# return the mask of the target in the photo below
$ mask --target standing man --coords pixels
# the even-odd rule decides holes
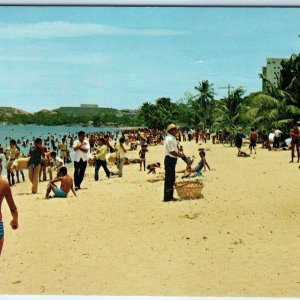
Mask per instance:
[[[29,178],[32,184],[32,194],[36,194],[37,193],[39,178],[40,171],[41,167],[42,157],[44,158],[45,156],[44,149],[42,145],[42,140],[41,138],[37,138],[34,142],[34,146],[31,147],[29,153],[30,158],[29,163]]]
[[[282,133],[283,132],[278,129],[277,128],[274,132],[274,141],[273,148],[279,148],[279,144],[281,137]]]
[[[12,194],[11,189],[8,183],[1,178],[1,175],[0,177],[0,255],[2,254],[1,253],[4,241],[4,228],[2,218],[1,208],[3,199],[5,197],[10,210],[11,214],[13,218],[11,222],[10,223],[11,226],[14,230],[18,228],[18,213],[17,208],[14,202]]]
[[[235,138],[235,144],[238,150],[238,152],[237,156],[239,156],[241,153],[241,149],[243,142],[243,138],[246,136],[242,133],[242,129],[243,128],[239,127],[236,133]]]
[[[83,180],[87,164],[87,162],[89,155],[90,147],[89,142],[85,137],[85,132],[83,131],[79,131],[78,134],[78,139],[74,141],[73,146],[74,152],[75,150],[74,165],[74,180],[75,190],[77,190],[81,188],[80,186]]]
[[[107,147],[105,144],[105,140],[104,138],[100,138],[98,142],[99,144],[97,147],[95,170],[95,177],[94,175],[95,181],[98,181],[99,179],[99,170],[102,165],[108,179],[110,176],[110,171],[108,170],[106,161]]]
[[[15,184],[14,176],[14,173],[13,164],[16,158],[17,159],[19,157],[20,151],[18,150],[16,141],[13,139],[11,140],[10,141],[10,147],[7,147],[5,150],[5,154],[7,162],[6,161],[7,177],[10,187],[11,186]]]
[[[291,142],[291,159],[290,163],[292,163],[294,159],[294,150],[296,146],[297,156],[297,162],[299,162],[299,136],[300,134],[299,129],[297,123],[295,123],[293,128],[292,128],[290,132]]]
[[[175,200],[173,196],[174,187],[175,181],[175,169],[178,157],[184,157],[184,154],[180,153],[178,147],[178,143],[176,139],[177,132],[177,128],[175,124],[171,124],[166,129],[167,133],[164,142],[164,147],[165,157],[164,161],[165,169],[164,194],[164,202],[172,201]]]
[[[119,142],[116,146],[115,148],[117,161],[117,166],[119,174],[119,177],[122,177],[123,173],[123,168],[125,161],[125,154],[127,151],[124,145],[125,142],[125,138],[121,137],[119,140]]]

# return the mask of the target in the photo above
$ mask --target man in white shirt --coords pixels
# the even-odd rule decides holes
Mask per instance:
[[[84,177],[85,171],[87,165],[87,161],[89,157],[90,146],[89,142],[85,137],[85,132],[83,131],[79,131],[78,134],[78,140],[75,140],[73,144],[73,148],[75,152],[74,163],[74,180],[75,190],[77,190],[81,188],[80,186],[82,182]]]
[[[282,133],[283,132],[278,129],[277,128],[274,132],[274,141],[273,148],[279,148],[279,144],[281,137]]]
[[[175,170],[178,157],[184,157],[184,154],[180,153],[178,147],[178,143],[176,139],[177,129],[176,125],[171,124],[166,128],[167,134],[164,141],[164,149],[165,157],[164,161],[165,169],[164,194],[164,202],[173,201],[175,200],[173,196],[175,180]]]
[[[53,171],[55,171],[57,172],[57,176],[56,176],[57,178],[61,167],[65,165],[64,164],[63,160],[59,157],[57,155],[55,151],[54,151],[50,153],[50,166],[48,168],[49,176],[51,181],[53,178]]]

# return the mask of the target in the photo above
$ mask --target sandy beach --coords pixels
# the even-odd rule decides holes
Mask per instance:
[[[77,295],[103,295],[232,296],[300,297],[300,222],[299,181],[300,171],[297,163],[289,164],[290,151],[274,152],[258,148],[258,154],[248,158],[236,158],[237,149],[208,143],[207,162],[217,170],[204,173],[203,199],[163,203],[163,180],[152,184],[146,180],[159,176],[139,171],[139,164],[125,165],[123,178],[105,178],[104,171],[100,169],[100,182],[94,182],[94,169],[89,166],[77,199],[71,195],[66,199],[54,199],[44,200],[46,183],[40,183],[38,194],[32,196],[28,180],[13,187],[13,193],[19,212],[19,229],[13,232],[9,227],[10,213],[5,201],[2,206],[5,229],[5,243],[0,261],[1,271],[0,294]],[[146,163],[163,162],[163,146],[150,146]],[[182,144],[187,155],[197,155],[198,144],[186,142]],[[129,152],[128,158],[138,158],[138,150]],[[180,159],[176,169],[182,169],[186,166]],[[181,180],[179,173],[177,181]]]

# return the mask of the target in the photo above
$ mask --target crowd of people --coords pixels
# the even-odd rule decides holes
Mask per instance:
[[[178,200],[174,196],[174,187],[176,179],[176,166],[178,158],[183,159],[186,164],[186,169],[177,172],[184,173],[184,177],[191,177],[202,176],[202,171],[213,170],[208,164],[206,154],[203,148],[198,149],[199,160],[193,168],[194,162],[197,156],[191,158],[186,156],[180,143],[181,141],[186,142],[205,143],[211,139],[213,143],[225,143],[227,132],[210,133],[210,129],[180,129],[175,124],[171,124],[164,130],[133,129],[113,132],[97,132],[87,133],[80,131],[74,135],[64,135],[60,141],[53,135],[44,141],[40,138],[35,138],[33,142],[26,140],[23,144],[20,140],[10,139],[9,146],[3,148],[0,144],[0,169],[1,173],[4,164],[7,175],[7,182],[1,178],[0,183],[0,254],[3,245],[4,229],[1,212],[2,199],[6,198],[13,217],[11,224],[13,229],[18,229],[18,212],[12,196],[11,187],[20,182],[20,178],[25,182],[25,175],[23,169],[18,167],[18,160],[26,159],[28,166],[28,178],[31,183],[31,194],[37,194],[39,182],[49,180],[46,190],[45,198],[55,197],[66,198],[71,190],[75,197],[83,182],[88,163],[94,166],[94,180],[99,182],[99,173],[102,166],[108,180],[111,176],[123,177],[123,165],[135,163],[139,165],[139,171],[146,171],[155,174],[157,168],[161,168],[161,162],[146,163],[146,158],[149,151],[148,146],[157,145],[164,145],[164,185],[163,202]],[[247,135],[239,127],[235,135],[234,141],[237,148],[239,157],[249,157],[252,153],[257,154],[257,143],[261,142],[263,148],[270,150],[284,150],[291,149],[291,162],[293,162],[296,148],[297,162],[299,162],[299,145],[300,135],[298,124],[295,123],[287,138],[279,129],[274,129],[268,134],[263,130],[260,135],[255,128],[251,128]],[[130,160],[127,156],[128,151],[137,151],[138,158]],[[249,145],[249,154],[241,150],[246,140]],[[71,162],[74,169],[73,177],[67,173]],[[109,171],[108,162],[116,166],[117,171]],[[19,148],[20,142],[23,150]],[[60,188],[55,184],[60,183]]]

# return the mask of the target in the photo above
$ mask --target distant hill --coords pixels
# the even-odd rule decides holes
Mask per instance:
[[[11,117],[15,115],[27,115],[31,114],[27,112],[16,108],[8,107],[0,107],[0,118],[2,118],[4,119],[8,117]]]
[[[67,114],[72,114],[76,115],[87,114],[93,115],[102,114],[106,114],[111,113],[116,115],[119,116],[131,114],[136,114],[137,112],[136,110],[132,110],[126,109],[120,110],[112,108],[92,107],[60,107],[60,108],[52,110],[52,112],[55,112]]]

